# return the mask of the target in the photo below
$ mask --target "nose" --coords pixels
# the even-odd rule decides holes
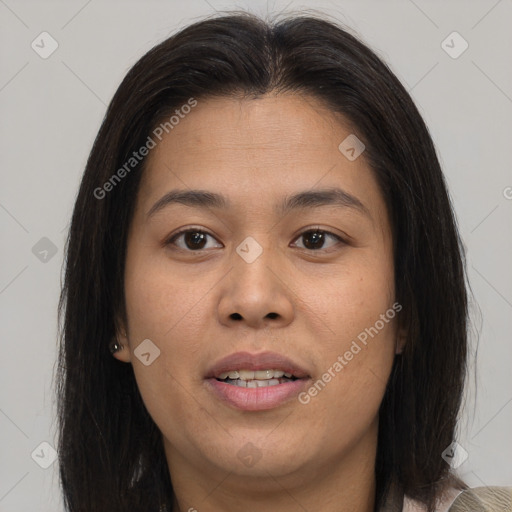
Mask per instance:
[[[254,261],[244,259],[234,251],[232,259],[233,267],[224,280],[221,289],[218,305],[218,313],[220,321],[225,325],[231,326],[235,323],[244,323],[248,327],[255,329],[260,329],[268,327],[283,327],[287,325],[293,320],[294,310],[292,298],[294,294],[287,283],[284,262],[280,261],[275,250],[266,247]]]

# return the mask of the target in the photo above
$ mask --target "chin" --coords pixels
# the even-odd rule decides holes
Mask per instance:
[[[304,451],[304,442],[291,443],[289,436],[286,440],[286,445],[284,445],[284,437],[270,441],[263,436],[258,440],[251,441],[249,435],[239,439],[234,435],[226,447],[221,449],[225,455],[219,459],[212,460],[212,463],[221,469],[242,477],[249,476],[262,479],[262,484],[270,477],[284,477],[292,475],[302,468],[309,466],[309,454]]]

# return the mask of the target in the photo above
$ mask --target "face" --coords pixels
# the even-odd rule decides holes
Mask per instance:
[[[125,279],[127,321],[125,337],[118,337],[126,347],[114,356],[131,364],[145,405],[162,433],[171,474],[231,474],[235,478],[278,477],[299,480],[359,459],[371,460],[376,447],[377,415],[396,351],[398,306],[395,302],[391,230],[384,200],[364,155],[349,159],[338,147],[352,132],[349,125],[309,97],[297,95],[266,96],[258,99],[239,100],[232,98],[201,100],[149,153],[128,238]],[[199,189],[208,195],[191,195]]]

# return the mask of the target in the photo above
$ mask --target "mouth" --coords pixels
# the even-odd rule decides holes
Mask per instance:
[[[257,388],[273,386],[295,381],[299,378],[291,373],[280,370],[268,370],[236,370],[222,373],[215,379],[220,382],[244,388]]]
[[[308,372],[298,364],[284,355],[268,352],[253,354],[246,352],[238,352],[220,360],[212,366],[205,376],[205,382],[208,390],[224,404],[240,410],[253,411],[272,409],[291,401],[295,397],[306,387],[311,378]]]

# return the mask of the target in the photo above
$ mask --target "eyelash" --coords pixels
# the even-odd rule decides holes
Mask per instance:
[[[187,227],[174,234],[164,242],[164,246],[175,245],[175,241],[182,235],[188,233],[199,233],[207,235],[215,239],[213,235],[198,227]],[[319,227],[310,227],[300,233],[294,240],[297,240],[306,234],[318,232],[332,237],[336,239],[338,243],[346,244],[346,241],[338,235],[326,230],[322,229]],[[209,249],[203,249],[193,250],[186,248],[176,247],[180,250],[199,253]],[[304,250],[312,252],[327,252],[331,249],[310,249],[304,248]]]

